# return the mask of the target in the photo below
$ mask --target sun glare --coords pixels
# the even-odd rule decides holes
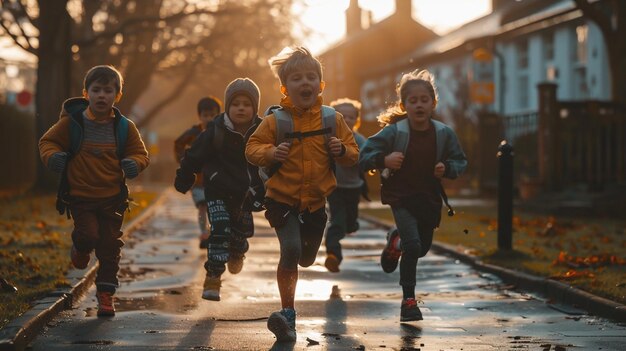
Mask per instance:
[[[327,47],[339,41],[344,37],[346,25],[345,12],[349,5],[350,0],[306,0],[303,5],[298,5],[293,8],[296,17],[301,19],[300,27],[297,31],[309,30],[313,33],[303,44],[311,49],[316,54],[323,52]],[[441,35],[465,23],[489,13],[490,9],[490,0],[413,0],[413,18],[420,23]],[[371,11],[373,23],[381,21],[395,12],[395,0],[359,0],[359,5],[363,10]]]
[[[317,300],[326,300],[331,296],[332,288],[335,283],[329,280],[315,279],[313,280],[299,279],[297,288],[296,293],[298,299]]]

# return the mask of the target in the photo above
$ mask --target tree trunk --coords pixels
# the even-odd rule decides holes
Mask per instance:
[[[39,21],[39,35],[38,62],[36,92],[36,114],[37,142],[42,135],[57,121],[62,102],[69,97],[71,73],[71,18],[66,10],[67,0],[39,0],[39,7],[40,12]],[[42,163],[38,162],[38,167],[36,187],[41,190],[52,190],[56,188],[56,177],[46,170]]]

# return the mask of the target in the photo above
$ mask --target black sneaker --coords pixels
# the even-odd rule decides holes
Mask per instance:
[[[423,320],[422,313],[417,305],[417,301],[413,298],[402,299],[401,308],[401,316],[400,321],[416,321]]]
[[[295,342],[297,338],[295,327],[296,317],[296,310],[284,308],[277,312],[273,312],[268,319],[267,326],[270,331],[275,334],[278,342]]]
[[[402,253],[401,249],[397,249],[400,239],[399,234],[397,228],[392,228],[387,234],[387,241],[386,245],[381,254],[380,263],[382,268],[384,272],[389,273],[394,272],[398,265],[398,262]]]

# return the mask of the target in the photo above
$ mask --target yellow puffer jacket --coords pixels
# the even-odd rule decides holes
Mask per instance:
[[[336,188],[336,179],[330,167],[330,162],[324,135],[304,138],[300,140],[294,139],[287,158],[279,169],[266,183],[267,197],[279,202],[285,203],[298,208],[301,212],[307,209],[312,212],[325,206],[326,198]],[[272,114],[265,117],[257,129],[251,136],[246,147],[246,156],[249,162],[261,167],[271,167],[275,147],[276,117]],[[306,132],[322,129],[321,107],[323,98],[318,97],[315,105],[306,111],[302,112],[293,105],[289,97],[285,97],[281,101],[280,105],[291,113],[293,119],[294,131]],[[358,162],[359,149],[353,137],[352,132],[346,124],[341,114],[337,112],[336,117],[336,137],[340,139],[345,148],[344,154],[335,158],[336,163],[345,166],[351,166]]]

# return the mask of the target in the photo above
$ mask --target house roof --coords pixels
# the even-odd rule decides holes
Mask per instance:
[[[397,36],[399,30],[397,25],[402,24],[402,26],[400,30],[408,36],[418,33],[421,35],[415,40],[421,40],[439,37],[436,33],[404,14],[395,13],[365,29],[357,31],[351,35],[346,37],[333,45],[319,56],[323,56],[337,50],[353,45],[357,45],[368,40],[373,36],[378,35],[385,34]]]
[[[501,37],[514,34],[523,29],[531,30],[568,21],[583,16],[572,0],[560,0],[556,2],[548,2],[541,0],[528,0],[523,2],[511,2],[497,9],[491,13],[466,24],[417,48],[408,55],[389,63],[383,67],[377,67],[368,72],[362,72],[366,74],[386,70],[393,66],[404,65],[421,60],[428,60],[446,54],[453,54],[459,50],[464,51],[483,45],[486,40],[490,40],[495,37]]]

